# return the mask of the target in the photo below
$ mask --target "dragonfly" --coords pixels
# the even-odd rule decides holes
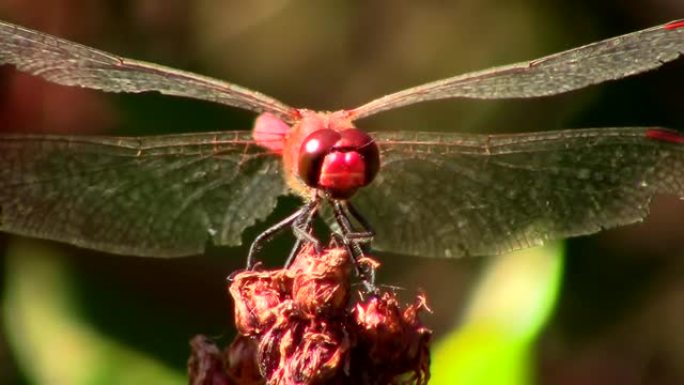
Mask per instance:
[[[179,257],[203,253],[207,245],[238,246],[244,229],[261,222],[274,210],[279,196],[291,194],[301,197],[305,206],[282,222],[306,236],[308,219],[314,215],[320,201],[326,201],[359,226],[359,212],[365,219],[358,232],[348,231],[350,237],[373,224],[373,250],[428,257],[489,256],[538,245],[546,241],[585,234],[640,221],[647,215],[649,202],[657,193],[684,196],[684,134],[661,127],[605,127],[518,134],[489,135],[406,131],[365,133],[354,122],[384,111],[427,101],[450,98],[487,99],[533,98],[559,94],[654,69],[681,56],[684,51],[684,20],[678,20],[536,59],[443,79],[386,95],[355,108],[330,112],[291,107],[273,97],[224,81],[160,65],[129,59],[10,23],[0,22],[0,62],[54,83],[120,93],[153,92],[208,101],[259,113],[252,131],[229,131],[137,137],[0,134],[0,231],[58,241],[111,253],[150,257]]]

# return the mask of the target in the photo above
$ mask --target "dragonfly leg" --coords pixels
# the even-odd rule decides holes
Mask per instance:
[[[342,202],[342,206],[361,226],[364,232],[366,232],[371,238],[375,236],[375,231],[370,224],[361,214],[355,207],[352,203],[347,201]]]
[[[351,216],[360,226],[362,230],[350,232],[347,236],[349,239],[353,239],[360,243],[370,244],[375,234],[375,232],[371,226],[367,221],[349,201],[338,202],[342,211],[350,224],[349,217]]]
[[[341,234],[335,234],[334,236],[337,241],[343,244],[354,261],[355,270],[364,282],[368,291],[371,292],[375,291],[374,280],[375,282],[375,272],[373,268],[369,267],[362,269],[360,261],[364,256],[364,251],[360,244],[370,240],[364,232],[355,232],[348,217],[349,213],[344,207],[342,202],[335,200],[332,204],[335,219],[341,230]]]
[[[322,250],[321,243],[316,237],[311,234],[312,225],[318,211],[318,204],[310,206],[308,212],[300,214],[300,217],[295,220],[292,225],[293,232],[296,238],[295,243],[285,263],[286,268],[290,266],[297,254],[303,242],[308,242],[313,245],[314,249],[317,254],[321,254]]]
[[[359,244],[369,244],[375,234],[363,217],[347,202],[335,201],[333,203],[334,214],[337,222],[340,227],[345,238],[350,241],[354,241]],[[350,219],[350,216],[357,220],[363,229],[360,231],[355,230]],[[362,220],[358,220],[359,217]]]
[[[292,224],[293,232],[298,241],[305,241],[312,244],[315,250],[319,255],[322,251],[321,242],[311,233],[313,225],[313,221],[318,211],[318,204],[310,206],[312,207],[304,213]]]
[[[252,243],[247,257],[247,269],[249,270],[253,269],[255,262],[255,255],[258,253],[265,243],[269,242],[273,237],[297,221],[303,214],[308,216],[312,206],[317,207],[318,203],[313,201],[308,203],[294,213],[274,225],[258,235]]]

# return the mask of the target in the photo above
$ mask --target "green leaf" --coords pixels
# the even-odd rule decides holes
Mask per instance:
[[[70,273],[63,259],[50,250],[28,242],[15,242],[6,254],[6,285],[3,314],[9,340],[20,367],[31,382],[37,384],[64,384],[77,385],[81,384],[124,385],[138,384],[173,385],[187,384],[186,374],[172,370],[154,358],[120,343],[96,330],[81,317],[77,302],[73,300]]]
[[[458,384],[519,385],[532,383],[531,367],[535,340],[551,313],[558,295],[563,268],[563,249],[559,246],[547,246],[522,251],[493,258],[473,295],[462,324],[436,344],[433,350],[431,385],[451,385]]]

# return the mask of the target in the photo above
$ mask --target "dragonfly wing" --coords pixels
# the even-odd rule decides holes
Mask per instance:
[[[155,91],[165,94],[205,100],[237,107],[257,112],[270,112],[287,121],[291,119],[292,108],[277,100],[258,92],[212,78],[155,64],[124,58],[47,34],[4,22],[0,22],[0,64],[13,64],[20,70],[59,84],[70,86],[77,86],[112,92],[129,92],[133,93]]]
[[[377,232],[373,245],[378,249],[420,256],[445,257],[498,254],[541,244],[549,240],[597,232],[602,229],[637,222],[647,215],[649,202],[656,193],[669,193],[684,197],[684,135],[664,129],[634,127],[570,130],[531,134],[485,136],[477,135],[414,133],[376,134],[384,163],[375,181],[355,196],[353,202]]]
[[[684,51],[684,19],[640,31],[601,41],[531,61],[493,68],[440,80],[411,88],[376,99],[351,111],[351,115],[357,119],[390,109],[425,101],[449,98],[466,98],[489,99],[538,97],[562,93],[610,80],[617,79],[654,69],[681,56]]]
[[[209,240],[218,245],[239,245],[244,229],[267,216],[275,208],[277,197],[287,192],[282,176],[279,158],[262,150],[251,142],[251,132],[221,132],[137,138],[0,135],[0,231],[66,242],[79,246],[120,254],[161,257],[174,257],[201,253]]]

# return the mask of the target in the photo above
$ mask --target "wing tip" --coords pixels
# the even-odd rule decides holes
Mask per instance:
[[[684,136],[681,132],[670,129],[657,128],[655,127],[646,130],[645,134],[646,138],[655,140],[660,141],[678,144],[684,144]]]
[[[684,28],[684,19],[680,20],[673,21],[664,25],[664,29],[669,30],[674,30],[680,28]]]

